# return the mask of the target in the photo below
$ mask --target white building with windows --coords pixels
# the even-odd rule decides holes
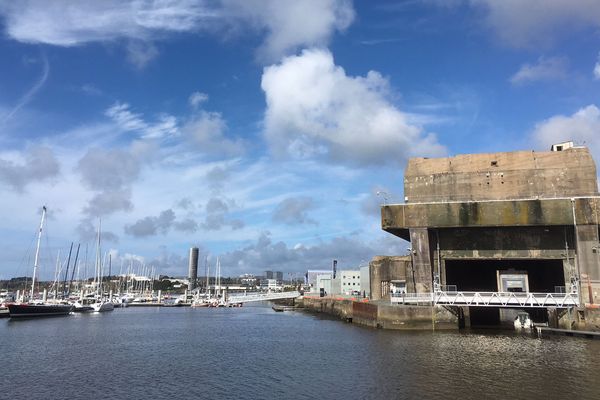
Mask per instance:
[[[361,293],[361,270],[340,270],[337,274],[340,280],[341,286],[340,284],[341,293],[344,294],[351,295],[357,293]]]

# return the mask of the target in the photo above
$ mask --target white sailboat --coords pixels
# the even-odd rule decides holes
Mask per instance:
[[[96,267],[97,277],[97,294],[96,301],[90,305],[94,312],[99,312],[114,311],[114,303],[108,299],[104,298],[102,279],[102,264],[100,260],[100,252],[101,230],[101,221],[99,224],[97,239]]]

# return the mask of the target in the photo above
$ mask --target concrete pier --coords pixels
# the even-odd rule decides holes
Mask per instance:
[[[459,328],[459,318],[443,307],[437,306],[393,306],[386,302],[367,302],[348,299],[333,298],[305,297],[301,301],[306,310],[314,312],[327,314],[355,324],[376,328],[400,330],[455,330]]]

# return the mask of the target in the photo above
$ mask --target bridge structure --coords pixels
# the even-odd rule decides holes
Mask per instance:
[[[278,300],[285,299],[293,299],[299,297],[300,293],[297,291],[291,291],[287,292],[266,292],[268,293],[259,292],[231,295],[227,298],[229,303],[237,304],[253,302],[266,301]]]

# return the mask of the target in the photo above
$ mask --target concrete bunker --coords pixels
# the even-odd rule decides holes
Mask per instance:
[[[462,155],[445,158],[411,158],[404,175],[405,204],[386,204],[381,207],[382,229],[410,242],[410,259],[402,274],[388,279],[405,279],[405,292],[423,298],[438,291],[487,292],[506,293],[520,293],[572,296],[568,306],[561,305],[575,315],[600,303],[600,198],[595,164],[588,149],[566,142],[555,146],[548,152],[523,151],[500,153]],[[471,322],[498,323],[504,312],[493,303],[461,311],[471,316]],[[527,309],[533,320],[542,322],[548,319],[548,312],[556,312],[545,307]]]

